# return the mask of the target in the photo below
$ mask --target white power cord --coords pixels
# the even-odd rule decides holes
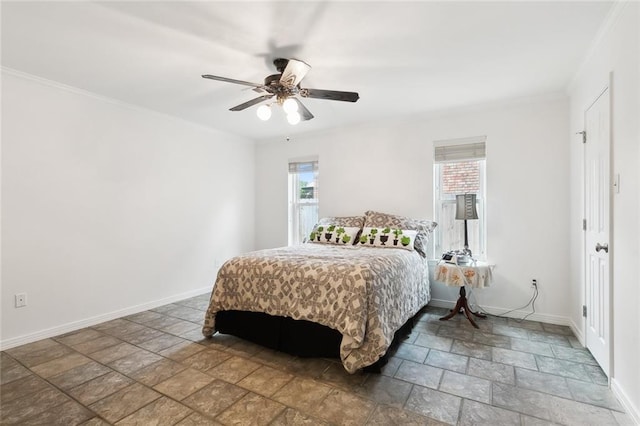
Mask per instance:
[[[537,283],[534,283],[534,291],[532,296],[524,306],[505,311],[499,314],[493,314],[486,311],[482,306],[478,304],[473,291],[473,286],[469,284],[469,280],[463,273],[462,265],[456,263],[448,265],[455,265],[458,269],[465,282],[465,285],[469,287],[468,298],[471,303],[471,297],[473,297],[476,302],[471,305],[480,308],[478,312],[485,315],[501,318],[510,318],[519,323],[525,321],[527,318],[535,313],[535,302],[539,294]],[[528,313],[521,319],[504,316],[507,314],[519,310],[527,308],[530,304],[532,308],[532,312]],[[473,264],[477,263],[475,259],[473,259]]]
[[[535,313],[535,302],[539,294],[537,285],[535,285],[533,294],[530,300],[524,306],[505,311],[500,314],[493,314],[488,312],[480,305],[476,302],[474,305],[478,307],[481,313],[490,316],[501,318],[510,318],[514,320],[519,323],[525,321],[527,318]],[[530,304],[532,308],[532,311],[520,319],[504,316],[507,314],[519,310],[527,308]],[[470,292],[469,299],[472,295],[475,298],[474,292]]]

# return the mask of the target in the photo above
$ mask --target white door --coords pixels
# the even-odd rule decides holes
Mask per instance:
[[[586,142],[585,147],[585,207],[586,229],[585,242],[586,279],[585,294],[586,316],[586,346],[609,377],[610,357],[610,280],[609,266],[610,208],[610,107],[609,92],[607,88],[585,113]]]

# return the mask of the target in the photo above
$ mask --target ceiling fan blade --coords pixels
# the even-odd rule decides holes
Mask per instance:
[[[280,79],[280,83],[286,87],[293,87],[297,86],[311,68],[309,65],[304,62],[297,60],[293,59],[289,59],[286,67],[282,73],[282,75]]]
[[[356,102],[359,98],[359,94],[356,92],[334,91],[330,90],[310,89],[300,89],[300,95],[304,97],[311,98],[315,98],[322,99],[343,101],[352,102]]]
[[[292,98],[297,102],[298,106],[298,111],[301,117],[301,121],[306,121],[314,118],[313,114],[306,108],[298,98]]]
[[[264,95],[246,102],[236,106],[232,108],[230,108],[230,111],[240,111],[252,106],[261,102],[269,99],[273,97],[273,93],[268,95]]]
[[[262,84],[252,83],[250,82],[223,77],[211,75],[202,75],[203,78],[215,80],[219,81],[232,83],[244,85],[254,87],[258,87],[258,88],[263,86]]]

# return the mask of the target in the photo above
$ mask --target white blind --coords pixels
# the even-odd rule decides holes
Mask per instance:
[[[438,141],[434,142],[434,162],[437,163],[454,162],[472,160],[480,160],[486,158],[486,150],[485,137],[459,139],[444,141]]]
[[[304,162],[289,162],[289,173],[295,173],[314,172],[318,172],[318,161],[306,161]]]

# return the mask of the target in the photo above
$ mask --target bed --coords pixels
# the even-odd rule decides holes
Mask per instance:
[[[304,356],[339,356],[345,369],[352,373],[375,364],[384,358],[398,332],[428,303],[430,296],[427,260],[423,250],[435,223],[368,211],[364,217],[324,218],[314,229],[312,242],[295,246],[263,250],[243,254],[227,261],[219,271],[205,318],[203,334],[210,337],[217,331],[237,335],[267,346]]]

